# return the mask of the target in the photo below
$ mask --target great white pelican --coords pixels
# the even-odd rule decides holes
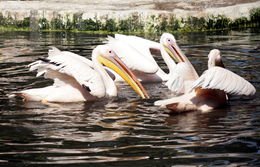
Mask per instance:
[[[221,58],[220,51],[216,49],[210,51],[208,58],[208,69],[198,78],[194,77],[194,69],[193,67],[185,55],[180,53],[179,51],[175,51],[174,54],[179,63],[176,68],[176,72],[172,81],[172,86],[174,90],[179,91],[184,94],[169,99],[156,101],[155,104],[157,106],[165,107],[174,112],[182,112],[196,110],[207,111],[224,106],[228,102],[228,98],[227,94],[251,96],[255,94],[256,90],[253,85],[238,75],[224,68]]]
[[[120,60],[112,49],[106,45],[99,45],[92,51],[92,61],[89,60],[83,57],[68,51],[61,51],[54,47],[48,51],[48,58],[41,58],[37,61],[30,64],[30,71],[37,70],[37,77],[42,75],[46,78],[54,79],[54,84],[43,88],[30,89],[17,92],[12,93],[22,97],[28,101],[36,101],[59,102],[70,102],[89,101],[106,96],[117,96],[117,87],[112,79],[103,67],[103,65],[113,70],[125,80],[142,98],[148,98],[148,95],[146,91],[134,75]]]
[[[135,36],[131,36],[119,34],[115,34],[115,37],[108,37],[108,44],[117,54],[120,58],[126,65],[130,69],[133,71],[133,72],[141,82],[157,82],[168,81],[169,75],[162,70],[154,59],[153,55],[162,55],[164,60],[166,60],[170,67],[173,67],[175,64],[173,60],[167,59],[169,56],[167,52],[165,51],[162,43],[159,43],[139,37]]]
[[[179,61],[175,55],[176,54],[184,55],[180,49],[177,43],[175,38],[172,34],[168,33],[163,33],[160,38],[160,42],[155,42],[150,40],[135,36],[130,35],[130,36],[119,34],[115,34],[114,38],[108,36],[108,43],[110,46],[117,54],[120,58],[133,72],[142,82],[157,82],[168,81],[164,84],[166,84],[170,90],[172,90],[171,85],[172,76],[176,70],[176,65],[175,61]],[[162,56],[162,57],[168,68],[169,73],[165,73],[159,66],[153,57],[154,55],[158,56]],[[190,62],[189,62],[185,56],[183,56],[183,60],[191,67],[192,71],[192,77],[199,78],[197,73]]]

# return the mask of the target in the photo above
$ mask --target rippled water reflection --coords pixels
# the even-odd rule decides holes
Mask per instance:
[[[242,31],[202,33],[179,34],[175,35],[181,47],[200,73],[207,68],[207,53],[214,48],[222,50],[224,63],[229,69],[241,75],[254,84],[257,89],[257,93],[254,99],[242,97],[232,97],[229,106],[208,113],[194,112],[177,115],[168,115],[166,111],[153,106],[153,101],[170,96],[166,88],[161,84],[144,84],[152,98],[148,100],[142,100],[128,87],[120,86],[119,97],[101,100],[93,103],[79,103],[59,104],[53,107],[34,102],[26,103],[19,100],[7,99],[6,94],[12,91],[36,87],[41,87],[51,84],[51,80],[42,80],[42,78],[35,78],[35,73],[28,71],[27,65],[38,58],[46,56],[48,46],[56,46],[63,50],[68,50],[89,57],[93,48],[104,41],[106,35],[93,35],[77,33],[66,33],[62,32],[44,33],[10,32],[0,33],[0,162],[0,166],[84,166],[88,164],[94,166],[172,166],[177,165],[204,166],[259,166],[260,124],[259,89],[260,75],[260,33],[255,30],[240,30]],[[156,57],[160,64],[165,69],[165,65],[160,57]],[[158,36],[147,35],[146,37],[152,39],[158,39]]]

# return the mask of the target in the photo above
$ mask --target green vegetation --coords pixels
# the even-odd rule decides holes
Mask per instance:
[[[70,31],[107,32],[105,33],[114,32],[129,32],[133,33],[140,32],[162,32],[169,31],[167,32],[179,31],[183,32],[190,31],[204,31],[217,30],[232,29],[250,27],[260,27],[260,8],[251,9],[249,18],[244,17],[238,18],[233,20],[223,15],[215,16],[210,16],[203,18],[191,17],[184,19],[178,19],[173,16],[174,15],[164,14],[148,16],[148,18],[143,18],[137,13],[133,13],[129,18],[121,19],[115,19],[107,17],[102,19],[94,18],[82,19],[82,13],[78,13],[71,16],[67,15],[65,18],[59,15],[58,15],[50,21],[45,18],[36,19],[36,17],[27,17],[22,20],[17,20],[11,16],[5,17],[0,13],[0,30],[7,30],[5,29],[14,30],[39,31]]]
[[[260,8],[254,8],[256,9],[252,9],[250,12],[250,21],[251,25],[256,27],[260,27]]]

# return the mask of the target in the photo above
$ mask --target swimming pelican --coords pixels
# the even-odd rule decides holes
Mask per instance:
[[[155,61],[144,56],[144,54],[136,49],[128,43],[126,42],[125,38],[121,39],[122,38],[118,39],[116,34],[115,38],[109,37],[108,38],[108,44],[115,52],[118,56],[134,74],[141,82],[157,82],[161,81],[161,78],[156,75],[157,72],[159,67]],[[120,81],[120,78],[116,77],[119,81]]]
[[[168,79],[166,83],[165,84],[171,91],[177,94],[180,94],[188,92],[187,91],[190,87],[191,82],[195,81],[199,77],[195,69],[188,59],[181,50],[178,45],[173,35],[169,33],[163,33],[160,40],[161,46],[161,50],[162,56],[169,69]],[[183,73],[187,74],[181,76],[179,75]],[[177,66],[174,60],[178,63]]]
[[[172,69],[176,66],[175,62],[171,59],[168,52],[171,50],[165,51],[165,49],[169,46],[164,43],[167,42],[166,37],[168,40],[168,33],[164,33],[161,37],[160,43],[159,43],[139,37],[135,36],[130,36],[119,34],[115,34],[115,38],[108,37],[108,43],[111,48],[115,51],[120,58],[133,72],[142,82],[157,82],[168,81],[169,75],[164,72],[159,66],[153,57],[153,55],[162,55],[162,56],[168,67],[171,74]],[[171,35],[171,36],[175,42],[175,38]]]
[[[68,102],[89,101],[106,96],[117,96],[117,89],[115,83],[105,70],[102,65],[104,65],[118,73],[142,98],[149,98],[145,90],[137,79],[120,60],[111,48],[106,45],[99,45],[92,51],[92,61],[71,52],[65,51],[61,51],[54,47],[48,52],[48,58],[43,58],[29,65],[30,71],[37,70],[37,77],[44,74],[44,78],[49,78],[54,80],[54,85],[41,88],[31,89],[12,93],[22,97],[26,100],[31,101],[54,102]]]
[[[115,38],[109,37],[108,39],[108,43],[115,51],[121,59],[134,73],[142,82],[156,82],[167,81],[165,84],[170,90],[175,91],[172,87],[172,83],[175,77],[176,71],[176,65],[175,61],[179,62],[180,61],[185,62],[190,68],[190,78],[197,79],[198,75],[191,63],[189,61],[180,49],[177,43],[175,38],[172,34],[168,33],[163,33],[160,38],[160,43],[159,43],[139,37],[135,36],[130,36],[119,34],[115,34]],[[160,55],[163,59],[167,66],[169,70],[168,74],[163,71],[158,65],[152,55]],[[179,59],[174,55],[179,54],[181,59]]]
[[[220,51],[216,49],[210,51],[208,58],[208,69],[196,80],[190,85],[190,90],[183,94],[183,95],[164,100],[155,101],[155,105],[168,108],[174,112],[180,112],[196,110],[207,111],[220,107],[227,104],[228,99],[227,94],[243,95],[250,96],[254,95],[256,91],[253,85],[241,77],[234,73],[224,68],[224,66],[221,60]],[[183,70],[179,74],[183,76],[189,75],[190,70],[190,66],[182,62]],[[178,55],[179,61],[185,60],[179,56]],[[181,79],[182,82],[186,79]],[[181,86],[181,82],[179,82]]]

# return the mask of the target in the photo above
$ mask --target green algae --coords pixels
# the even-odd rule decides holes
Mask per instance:
[[[243,17],[235,19],[231,19],[223,15],[203,17],[198,18],[196,17],[191,17],[178,19],[173,15],[166,14],[152,15],[144,19],[138,13],[134,13],[127,18],[122,19],[118,18],[108,18],[110,17],[96,18],[98,17],[83,19],[82,17],[83,13],[77,13],[72,16],[68,15],[65,18],[60,15],[56,15],[53,19],[49,21],[45,18],[27,17],[22,20],[18,20],[10,16],[4,17],[0,12],[0,31],[8,30],[19,31],[17,30],[30,31],[60,31],[87,32],[110,33],[116,32],[129,33],[141,33],[166,32],[164,31],[173,32],[181,32],[202,31],[221,30],[241,28],[252,27],[259,27],[260,23],[260,8],[255,8],[250,11],[249,18]]]

